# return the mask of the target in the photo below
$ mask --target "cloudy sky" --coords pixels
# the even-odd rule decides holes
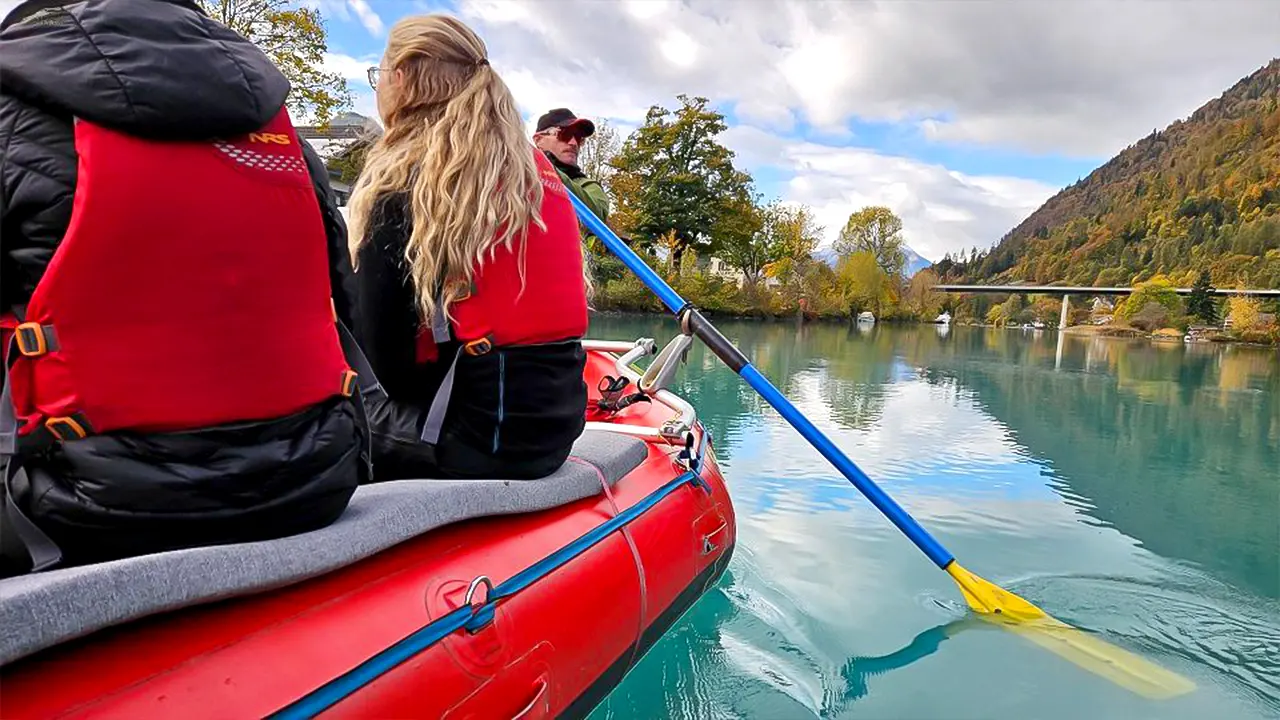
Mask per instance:
[[[730,128],[723,138],[765,195],[813,205],[831,238],[850,212],[871,203],[888,205],[903,218],[909,244],[931,260],[970,246],[987,247],[1061,187],[1070,184],[1137,139],[1187,114],[1280,53],[1280,17],[1275,0],[1017,0],[847,1],[687,0],[302,0],[320,8],[327,20],[331,51],[325,63],[348,77],[357,95],[357,111],[374,114],[364,69],[377,63],[389,26],[405,15],[444,10],[462,17],[486,39],[493,65],[508,82],[529,119],[557,105],[631,129],[654,103],[674,108],[677,93],[707,96],[727,117]]]

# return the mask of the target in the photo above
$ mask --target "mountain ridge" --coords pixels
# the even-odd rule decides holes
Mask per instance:
[[[1186,283],[1201,269],[1209,270],[1216,286],[1245,283],[1261,287],[1280,287],[1280,58],[1275,58],[1184,118],[1141,138],[1083,178],[1057,193],[1010,231],[990,250],[957,258],[949,256],[934,265],[940,276],[951,281],[1056,283],[1123,286],[1161,273]]]

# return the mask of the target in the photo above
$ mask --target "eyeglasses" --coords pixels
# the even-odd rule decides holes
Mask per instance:
[[[586,139],[579,129],[571,127],[563,127],[559,128],[550,128],[539,134],[546,136],[555,136],[562,142],[567,143],[576,138],[581,142]]]
[[[371,88],[376,90],[381,68],[377,66],[372,66],[367,69],[367,77]]]

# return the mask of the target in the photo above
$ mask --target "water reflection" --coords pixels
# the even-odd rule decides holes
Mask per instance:
[[[857,701],[867,696],[875,679],[933,655],[947,639],[967,630],[994,629],[992,625],[970,616],[926,629],[914,637],[906,646],[887,654],[848,657],[842,664],[829,668],[807,648],[787,643],[776,654],[752,645],[753,640],[744,636],[740,612],[750,612],[750,599],[730,589],[736,585],[731,574],[726,584],[712,592],[692,610],[686,624],[664,641],[663,651],[679,661],[659,668],[644,664],[621,690],[613,694],[593,716],[599,718],[703,718],[841,716]],[[750,657],[750,672],[766,681],[736,697],[723,694],[724,671]],[[666,694],[661,706],[656,707],[649,690],[661,683],[676,690]],[[705,632],[689,632],[694,627],[710,629]],[[832,681],[821,682],[825,670]]]
[[[1267,597],[1280,598],[1280,402],[1280,366],[1273,351],[1066,338],[1062,367],[1056,372],[1039,361],[1048,351],[1042,343],[988,343],[989,335],[974,333],[983,343],[966,343],[963,353],[917,347],[907,349],[914,362],[929,366],[931,379],[950,378],[971,390],[982,408],[1008,427],[1012,436],[1053,468],[1052,484],[1080,509],[1139,541],[1157,554],[1192,561]]]
[[[1134,342],[960,327],[944,335],[877,325],[869,327],[723,322],[722,328],[783,391],[877,480],[910,477],[914,485],[945,485],[958,492],[1037,493],[1039,488],[1052,487],[1077,509],[1135,539],[1155,553],[1194,562],[1267,597],[1280,598],[1280,365],[1276,351],[1200,344]],[[759,418],[773,411],[697,343],[675,390],[694,400],[717,441],[718,453],[730,466],[746,432],[762,433]],[[778,440],[795,446],[788,459],[802,465],[779,475],[832,475],[785,427]],[[662,341],[677,331],[673,320],[654,318],[622,320],[628,336],[639,330]],[[1050,472],[1045,478],[1032,468],[998,461],[1011,455],[1029,456]],[[999,423],[994,427],[966,411],[970,401]],[[594,321],[603,331],[616,333],[618,318]],[[822,505],[832,501],[828,485],[813,489]],[[919,379],[933,390],[924,393],[911,386]],[[975,464],[997,476],[973,473]]]
[[[1004,634],[962,633],[941,646],[938,633],[964,611],[939,619],[936,602],[954,600],[954,587],[755,394],[696,343],[677,385],[713,432],[740,517],[740,547],[729,578],[655,648],[602,712],[611,717],[1076,717],[1085,712],[1110,717],[1252,717],[1280,711],[1280,366],[1275,352],[1231,347],[1117,341],[972,328],[798,326],[791,323],[721,323],[721,328],[822,430],[967,564],[1067,620],[1194,677],[1202,690],[1175,708],[1145,705]],[[596,318],[592,335],[622,340],[644,335],[664,341],[678,330],[673,321],[657,318]],[[981,690],[991,673],[1021,679],[1017,689]]]

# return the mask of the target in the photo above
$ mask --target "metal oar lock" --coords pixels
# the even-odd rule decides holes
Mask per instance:
[[[649,402],[661,392],[668,390],[681,365],[687,364],[689,353],[694,337],[688,324],[682,324],[682,333],[673,338],[657,355],[635,384],[640,391],[629,396],[624,394],[630,382],[629,378],[608,376],[603,378],[599,387],[602,396],[598,406],[613,413],[638,401]],[[696,439],[692,426],[679,416],[665,421],[658,433],[671,442],[677,443],[682,447],[675,460],[680,466],[696,475],[700,473],[707,440],[704,432],[700,443]],[[641,357],[654,354],[655,344],[652,339],[642,337],[631,351],[623,355],[619,362],[624,365],[629,365]],[[699,479],[694,484],[710,493],[710,487]]]
[[[636,383],[638,392],[627,394],[626,390],[632,381],[627,377],[606,375],[602,378],[598,387],[601,397],[597,404],[599,408],[608,412],[615,413],[637,402],[649,402],[658,392],[668,389],[681,365],[686,363],[694,337],[686,332],[676,336],[661,350]],[[644,338],[633,353],[629,353],[623,358],[628,360],[653,352],[654,342]]]
[[[651,396],[660,390],[667,389],[681,365],[687,363],[689,351],[694,338],[686,331],[672,339],[661,351],[643,374],[638,384],[641,391]]]

